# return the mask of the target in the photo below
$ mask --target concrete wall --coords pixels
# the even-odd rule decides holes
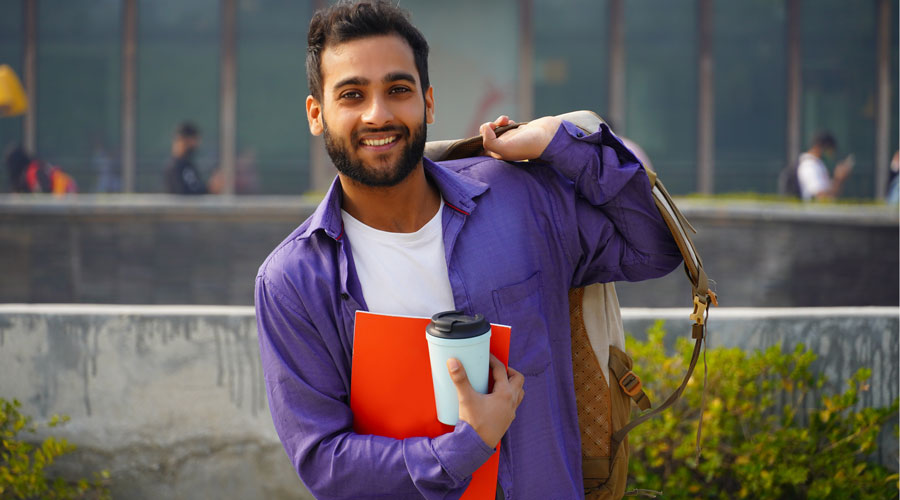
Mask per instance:
[[[0,396],[22,400],[26,412],[43,417],[59,412],[71,416],[71,421],[57,432],[78,446],[77,454],[63,462],[66,473],[109,469],[113,477],[112,489],[115,498],[142,499],[275,498],[310,498],[292,469],[274,432],[262,383],[254,317],[251,308],[196,307],[50,306],[25,307],[0,306]]]
[[[260,370],[253,313],[249,307],[99,306],[71,305],[0,305],[0,397],[22,400],[25,412],[43,418],[55,413],[71,415],[71,422],[53,431],[78,445],[78,452],[61,463],[66,474],[82,474],[103,468],[111,470],[113,497],[133,499],[179,498],[184,499],[239,498],[310,499],[293,471],[273,429],[267,407]],[[847,376],[861,366],[873,368],[872,391],[863,397],[862,405],[883,405],[898,397],[898,308],[800,310],[747,310],[722,308],[711,312],[710,344],[761,348],[782,341],[786,349],[803,341],[821,356],[817,364],[841,389]],[[626,329],[639,335],[654,318],[669,318],[669,340],[688,332],[685,310],[625,310]],[[897,461],[896,439],[887,435],[878,458],[896,469]]]
[[[897,207],[759,203],[718,203],[679,199],[678,203],[698,231],[694,241],[703,259],[705,268],[724,306],[761,307],[864,306],[897,306],[900,302],[900,247]],[[683,272],[679,270],[661,279],[639,283],[622,283],[617,286],[622,306],[639,307],[674,307],[691,305],[690,289]]]
[[[269,252],[313,211],[316,200],[278,197],[242,198],[204,197],[196,198],[155,195],[122,197],[109,195],[60,199],[0,195],[0,302],[55,303],[184,304],[252,305],[252,287],[257,268]],[[678,203],[700,232],[694,239],[724,305],[769,307],[867,305],[895,306],[900,302],[898,226],[897,208],[868,206],[732,203],[707,203],[683,199]],[[638,284],[623,284],[618,288],[622,305],[634,307],[674,307],[690,305],[689,288],[681,270],[666,278]]]

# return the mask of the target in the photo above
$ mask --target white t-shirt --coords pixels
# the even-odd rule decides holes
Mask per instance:
[[[378,230],[366,225],[342,210],[342,219],[346,236],[350,244],[356,270],[360,280],[364,298],[370,312],[409,316],[430,317],[436,313],[455,309],[445,257],[442,229],[443,200],[436,215],[420,229],[413,233],[397,233]]]
[[[831,180],[825,165],[817,156],[807,153],[803,153],[800,157],[797,172],[798,182],[800,189],[802,200],[808,200],[812,199],[818,194],[824,192],[830,189],[831,185]]]

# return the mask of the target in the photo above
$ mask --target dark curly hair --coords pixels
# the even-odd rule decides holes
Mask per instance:
[[[306,67],[309,90],[313,97],[321,102],[322,94],[321,54],[327,46],[373,36],[395,34],[404,39],[412,49],[423,92],[429,88],[428,59],[429,46],[421,32],[411,24],[407,12],[384,0],[364,0],[358,2],[342,1],[332,6],[317,11],[312,17],[308,33]]]

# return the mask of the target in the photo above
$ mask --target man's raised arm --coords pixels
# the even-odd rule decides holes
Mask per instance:
[[[538,159],[548,164],[574,185],[575,196],[556,196],[561,220],[571,223],[557,229],[572,263],[574,274],[572,286],[582,286],[596,282],[635,281],[665,276],[681,262],[681,255],[653,200],[648,177],[638,160],[603,123],[597,132],[587,134],[573,124],[555,117],[546,117],[535,120],[497,137],[492,129],[510,123],[505,116],[492,123],[483,125],[481,129],[486,151],[494,157],[509,161]]]

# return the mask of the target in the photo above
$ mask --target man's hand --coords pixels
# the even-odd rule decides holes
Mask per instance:
[[[854,166],[855,162],[854,154],[849,155],[842,161],[836,165],[834,170],[833,179],[838,182],[842,182],[848,177]]]
[[[516,410],[524,397],[524,375],[511,368],[506,368],[495,356],[490,355],[490,368],[493,381],[493,390],[488,394],[479,394],[469,383],[465,370],[459,361],[454,358],[448,360],[447,365],[451,379],[456,387],[459,401],[459,418],[471,425],[484,442],[492,448],[496,447],[515,417]]]
[[[559,118],[550,116],[537,119],[522,125],[497,137],[493,129],[515,123],[506,116],[501,116],[497,120],[483,124],[480,128],[485,152],[495,158],[510,161],[516,161],[536,159],[541,155],[553,138],[562,122]]]

